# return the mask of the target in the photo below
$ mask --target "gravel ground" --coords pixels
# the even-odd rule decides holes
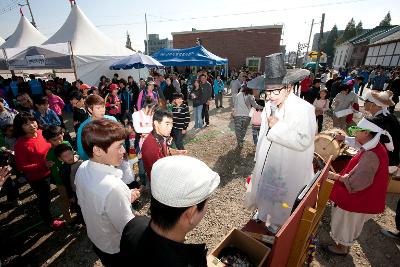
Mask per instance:
[[[200,223],[187,237],[187,242],[192,243],[205,242],[210,249],[214,248],[232,228],[240,228],[251,218],[251,213],[244,208],[243,202],[245,189],[244,184],[245,179],[252,171],[255,148],[252,142],[250,128],[247,134],[245,147],[241,150],[236,149],[236,140],[234,134],[230,108],[218,109],[211,108],[210,113],[211,127],[205,128],[199,131],[190,130],[186,139],[186,148],[191,156],[197,157],[205,162],[221,175],[221,184],[209,202],[209,208],[204,218]],[[76,229],[67,229],[56,232],[51,231],[41,224],[37,226],[29,228],[40,220],[36,209],[33,203],[34,197],[28,185],[24,185],[21,189],[23,203],[20,207],[12,209],[4,203],[4,195],[0,200],[0,218],[1,226],[0,230],[1,260],[9,266],[102,266],[92,250],[84,228]],[[379,233],[379,229],[383,228],[394,230],[394,211],[399,195],[388,194],[387,201],[387,207],[384,213],[367,222],[359,240],[353,247],[349,256],[333,258],[318,250],[312,266],[400,266],[400,254],[399,245]],[[317,237],[322,244],[331,242],[329,235],[330,207],[327,207]],[[135,206],[139,214],[147,214],[149,203],[149,193],[143,195]],[[329,129],[331,125],[331,118],[327,117],[324,124],[324,129]],[[225,106],[228,107],[229,98],[224,98]],[[53,190],[54,202],[59,201]],[[53,211],[58,212],[54,204]],[[193,126],[192,122],[189,129]]]

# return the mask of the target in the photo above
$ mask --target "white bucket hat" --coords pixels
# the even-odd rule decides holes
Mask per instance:
[[[151,191],[152,195],[156,200],[165,205],[178,208],[185,207],[190,207],[202,202],[204,200],[208,198],[216,189],[220,182],[220,176],[209,168],[205,163],[192,157],[179,155],[177,156],[170,156],[160,159],[153,165],[151,173]]]

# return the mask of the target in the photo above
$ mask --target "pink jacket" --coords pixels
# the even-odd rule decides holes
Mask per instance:
[[[49,108],[53,110],[57,115],[62,115],[62,109],[63,109],[65,105],[64,101],[58,96],[53,94],[49,96],[48,95],[49,107]]]

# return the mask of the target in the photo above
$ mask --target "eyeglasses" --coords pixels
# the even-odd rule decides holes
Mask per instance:
[[[288,87],[284,86],[281,88],[269,90],[266,90],[266,95],[272,95],[270,94],[276,95],[280,95],[278,94],[282,93],[280,92]]]

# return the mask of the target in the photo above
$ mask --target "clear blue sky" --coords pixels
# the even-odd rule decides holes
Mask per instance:
[[[352,16],[357,22],[361,20],[365,28],[372,28],[380,22],[387,12],[391,11],[393,25],[400,25],[400,0],[394,0],[289,0],[276,1],[266,0],[258,0],[236,1],[229,0],[175,1],[162,1],[158,0],[146,1],[118,0],[77,0],[77,3],[90,20],[102,31],[117,42],[125,45],[126,31],[130,32],[134,48],[144,50],[145,29],[144,12],[148,17],[148,33],[157,33],[163,38],[167,37],[171,40],[171,32],[186,31],[195,28],[199,30],[219,28],[253,26],[280,24],[284,24],[283,44],[287,45],[287,51],[295,50],[298,42],[307,42],[312,18],[319,23],[322,12],[326,13],[325,30],[329,30],[336,23],[339,29],[343,29]],[[33,13],[39,30],[49,38],[64,22],[70,11],[70,5],[68,0],[30,0]],[[0,0],[0,36],[5,38],[12,34],[19,20],[19,9],[15,8],[10,11],[7,10],[16,6],[16,2],[25,3],[25,0]],[[28,8],[24,6],[23,11],[27,18],[30,19]],[[319,25],[315,25],[312,33],[319,32]]]

